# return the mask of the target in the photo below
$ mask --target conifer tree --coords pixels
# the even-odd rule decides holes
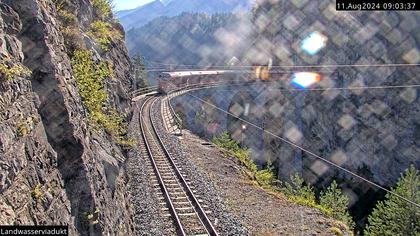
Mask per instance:
[[[337,184],[335,180],[331,183],[331,184],[326,190],[321,192],[320,199],[320,204],[323,206],[332,210],[332,216],[336,219],[337,219],[346,223],[352,228],[354,227],[354,223],[350,215],[347,210],[347,208],[349,204],[349,198],[339,189]]]
[[[135,72],[134,76],[136,89],[144,88],[148,86],[146,69],[145,66],[142,61],[142,57],[138,54],[137,54],[133,57],[132,62],[133,60],[134,72]]]
[[[392,194],[388,193],[385,200],[378,203],[374,210],[368,219],[368,225],[364,232],[367,236],[416,236],[420,235],[420,208]],[[412,165],[400,177],[396,187],[391,191],[418,204],[420,203],[420,175],[418,170]]]

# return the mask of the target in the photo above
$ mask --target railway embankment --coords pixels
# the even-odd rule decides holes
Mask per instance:
[[[319,210],[312,208],[295,204],[279,194],[274,194],[254,184],[246,173],[245,167],[238,162],[236,158],[228,156],[225,152],[185,130],[181,137],[168,134],[163,125],[160,103],[156,103],[152,109],[153,119],[163,142],[182,170],[189,183],[194,189],[202,204],[206,206],[209,212],[208,216],[216,228],[219,235],[335,235],[336,230],[345,231],[342,224],[330,218],[324,216]],[[150,176],[146,170],[148,155],[139,147],[131,151],[127,164],[127,170],[129,177],[129,188],[135,211],[135,226],[137,235],[166,235],[172,226],[159,204],[159,197],[153,189],[153,184],[150,180]],[[137,141],[141,141],[139,118],[139,110],[143,101],[139,101],[136,105],[132,122],[130,126],[130,132]]]
[[[343,232],[345,227],[343,224],[330,218],[324,216],[319,210],[309,207],[296,204],[291,202],[285,197],[280,194],[275,194],[255,184],[247,174],[246,168],[234,157],[227,155],[224,151],[193,134],[185,130],[181,143],[181,147],[186,154],[187,161],[191,162],[195,167],[214,188],[222,200],[227,205],[229,212],[239,219],[241,223],[246,227],[250,235],[336,235],[337,229]]]
[[[128,186],[134,210],[135,220],[134,218],[136,235],[173,235],[174,229],[173,220],[167,217],[168,213],[162,205],[161,197],[159,193],[156,189],[152,180],[152,173],[146,169],[149,164],[149,157],[142,145],[138,145],[130,151],[126,166],[129,179]],[[152,108],[152,118],[155,122],[156,128],[166,147],[181,169],[185,178],[199,200],[200,204],[206,209],[207,215],[216,229],[219,235],[249,235],[246,229],[241,223],[240,219],[231,214],[229,209],[208,180],[196,168],[186,157],[186,154],[181,147],[179,139],[177,137],[167,134],[163,126],[160,107],[160,103],[156,103]],[[141,135],[139,119],[140,109],[144,100],[138,102],[135,106],[133,118],[129,128],[129,135],[139,143],[143,142]]]

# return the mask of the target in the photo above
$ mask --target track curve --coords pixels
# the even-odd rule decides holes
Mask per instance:
[[[178,235],[186,236],[187,235],[204,235],[219,236],[207,215],[205,211],[200,204],[198,199],[182,174],[168,150],[165,146],[155,127],[152,117],[152,107],[159,98],[157,97],[149,97],[143,104],[140,110],[140,126],[144,144],[152,164],[153,171],[157,180],[157,184],[162,192],[164,203],[168,209]]]

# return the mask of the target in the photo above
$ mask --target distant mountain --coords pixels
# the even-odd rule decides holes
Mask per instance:
[[[153,63],[156,62],[165,64],[186,65],[199,65],[203,66],[212,65],[226,65],[234,56],[238,56],[243,50],[243,46],[247,41],[248,35],[250,28],[244,27],[250,25],[247,15],[241,15],[229,13],[221,13],[210,15],[203,13],[183,13],[175,17],[168,17],[164,16],[157,18],[140,28],[134,28],[126,32],[126,41],[129,52],[131,56],[140,54],[146,59],[146,63],[148,67],[159,66]]]
[[[116,12],[116,16],[127,31],[133,28],[137,28],[142,26],[154,19],[161,16],[167,16],[169,17],[176,16],[184,12],[195,13],[205,13],[209,14],[234,12],[243,11],[248,11],[251,7],[251,0],[157,0],[153,2],[131,10],[125,10]]]

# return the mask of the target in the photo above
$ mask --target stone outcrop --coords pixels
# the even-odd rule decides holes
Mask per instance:
[[[90,235],[127,235],[132,234],[131,210],[126,189],[126,176],[124,170],[125,153],[106,132],[92,132],[87,123],[87,113],[82,103],[73,74],[68,53],[60,27],[62,23],[58,20],[56,7],[52,0],[2,0],[0,4],[0,52],[3,63],[13,63],[27,68],[32,72],[30,76],[15,76],[10,80],[1,77],[0,85],[0,224],[39,224],[48,225],[59,224],[68,225],[73,234]],[[130,105],[127,95],[132,85],[130,74],[131,66],[123,40],[114,41],[107,52],[101,51],[90,38],[83,33],[95,18],[93,8],[89,0],[72,1],[72,9],[78,19],[78,23],[88,49],[93,51],[96,59],[110,61],[115,78],[107,78],[105,82],[110,102],[119,112],[130,112]],[[122,31],[118,24],[113,23],[116,30]]]

